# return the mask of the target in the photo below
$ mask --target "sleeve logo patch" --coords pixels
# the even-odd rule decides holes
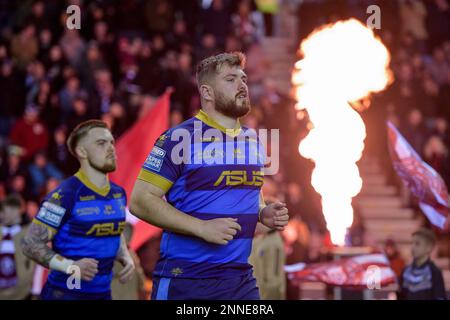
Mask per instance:
[[[155,155],[154,156],[163,158],[165,156],[166,152],[166,151],[156,146],[154,146],[151,152],[151,155]]]
[[[150,154],[147,158],[144,164],[144,168],[147,169],[159,172],[162,166],[163,160],[156,157]]]
[[[59,227],[61,223],[63,217],[66,211],[66,209],[46,201],[47,202],[44,202],[37,215],[38,219],[50,225],[55,227]]]

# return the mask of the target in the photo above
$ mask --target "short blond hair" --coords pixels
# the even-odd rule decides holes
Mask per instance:
[[[246,56],[241,52],[236,52],[226,53],[222,53],[217,55],[206,58],[199,63],[196,68],[196,74],[197,82],[199,87],[204,84],[210,83],[211,79],[219,72],[223,65],[236,66],[244,69],[246,62]]]
[[[90,130],[94,128],[104,128],[108,129],[108,128],[107,124],[103,121],[99,120],[88,120],[86,121],[81,123],[76,126],[72,131],[69,136],[67,140],[67,146],[70,153],[75,157],[77,157],[76,154],[75,150],[80,140],[87,135]]]

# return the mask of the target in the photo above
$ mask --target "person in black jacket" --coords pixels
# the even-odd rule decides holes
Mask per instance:
[[[405,267],[399,280],[399,285],[398,300],[446,300],[446,293],[442,273],[440,269],[430,260],[430,255],[436,242],[436,237],[433,231],[425,228],[421,228],[412,234],[412,246],[411,250],[413,258],[413,263]]]

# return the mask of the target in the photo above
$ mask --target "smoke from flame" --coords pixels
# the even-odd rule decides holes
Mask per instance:
[[[375,37],[372,31],[356,19],[350,19],[325,26],[311,33],[301,44],[300,49],[303,59],[297,62],[292,77],[297,103],[296,110],[307,109],[312,128],[299,145],[299,151],[301,155],[314,161],[315,167],[312,174],[311,183],[322,198],[322,208],[333,244],[344,245],[346,232],[353,222],[352,198],[361,191],[362,182],[356,162],[361,158],[364,147],[365,126],[359,114],[349,105],[368,98],[371,93],[382,91],[392,80],[391,72],[388,67],[390,60],[389,52],[380,40]]]

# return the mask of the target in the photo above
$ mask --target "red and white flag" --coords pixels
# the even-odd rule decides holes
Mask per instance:
[[[129,200],[133,187],[141,168],[157,139],[169,126],[170,95],[173,89],[167,89],[165,93],[159,97],[152,109],[121,136],[116,143],[116,150],[118,161],[118,165],[116,171],[110,174],[111,180],[123,187],[126,191]],[[127,213],[127,220],[134,225],[134,230],[130,245],[133,250],[137,249],[145,242],[153,236],[157,235],[161,230]]]
[[[47,280],[48,275],[49,271],[48,269],[40,265],[36,265],[35,267],[32,284],[31,293],[31,294],[35,296],[39,296]]]
[[[403,136],[399,132],[392,122],[388,121],[388,133],[389,151],[394,169],[414,196],[418,199],[420,208],[432,224],[442,230],[448,230],[450,217],[449,198],[447,187],[443,179],[431,166],[424,162]]]
[[[351,257],[329,262],[309,264],[301,263],[285,266],[285,270],[289,279],[295,283],[304,281],[321,282],[329,285],[365,289],[369,288],[371,289],[380,288],[396,282],[396,275],[390,266],[389,261],[385,255],[380,253],[376,253]]]

